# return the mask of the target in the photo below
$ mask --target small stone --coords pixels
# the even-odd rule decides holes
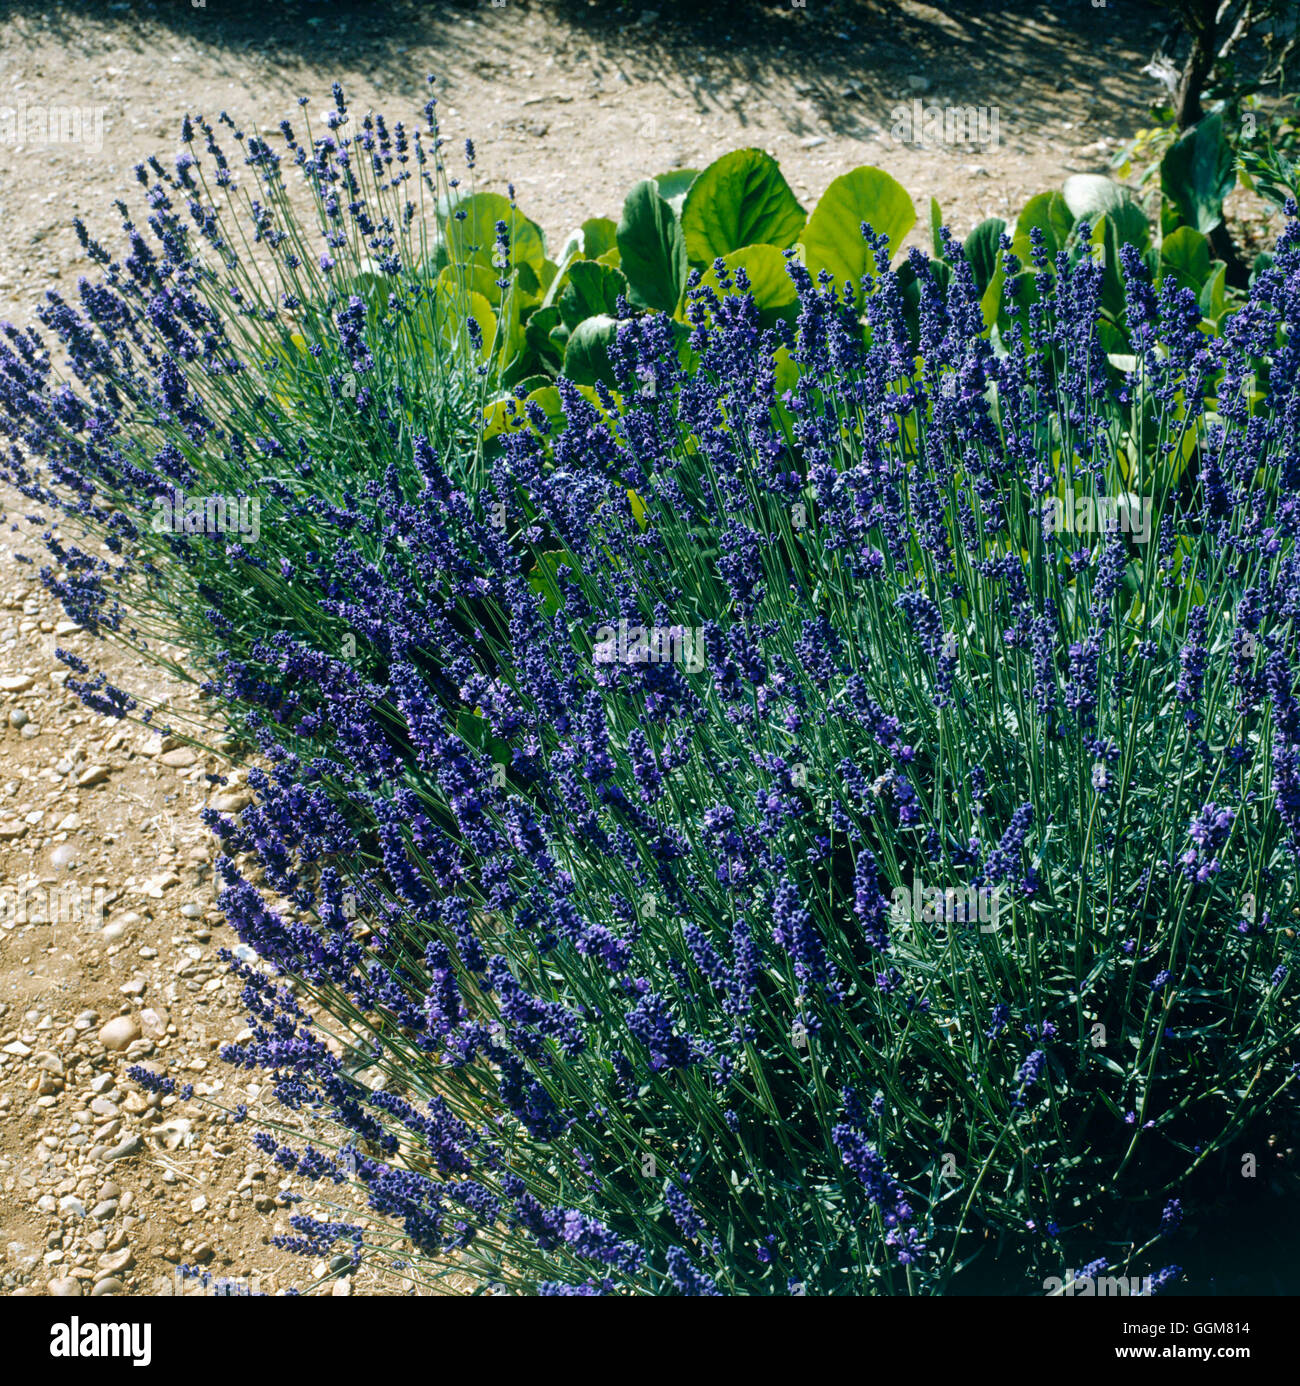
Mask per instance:
[[[51,854],[51,863],[56,867],[67,867],[76,863],[77,851],[73,843],[67,842],[57,846]]]
[[[124,995],[134,997],[142,996],[148,985],[147,980],[142,977],[134,977],[120,987],[119,992]]]
[[[40,729],[37,725],[29,723],[23,726],[20,734],[23,739],[34,739],[40,735]]]
[[[208,1206],[208,1200],[206,1195],[200,1194],[193,1199],[190,1204],[191,1210],[195,1214],[200,1213],[206,1210]]]
[[[117,1295],[124,1293],[125,1287],[122,1281],[114,1276],[108,1276],[96,1281],[91,1292],[91,1297],[99,1297]]]
[[[11,710],[8,717],[9,725],[16,729],[20,729],[26,725],[30,719],[28,714],[23,708],[16,708]]]
[[[165,1035],[169,1021],[167,1009],[159,1007],[149,1007],[142,1010],[140,1014],[140,1021],[143,1035],[147,1038],[153,1040],[161,1039]]]
[[[26,691],[34,685],[34,679],[27,675],[6,675],[0,677],[0,692],[13,694]]]
[[[195,764],[198,758],[196,753],[192,748],[184,746],[162,753],[159,759],[160,763],[171,768],[186,768]]]
[[[95,786],[108,780],[111,772],[108,767],[101,765],[92,765],[80,774],[76,782],[78,788],[86,788]]]
[[[0,821],[0,840],[9,841],[21,838],[27,833],[28,829],[26,824],[13,819]]]
[[[239,812],[250,805],[253,800],[252,793],[245,789],[234,789],[214,795],[211,802],[211,807],[220,812],[229,813]]]
[[[6,1044],[3,1048],[3,1052],[18,1057],[27,1057],[32,1053],[31,1049],[20,1041],[16,1040]]]
[[[141,1136],[133,1132],[125,1138],[116,1146],[106,1152],[103,1157],[105,1162],[111,1163],[123,1158],[127,1158],[139,1152],[143,1144]]]
[[[200,1264],[204,1264],[211,1260],[215,1254],[214,1249],[211,1243],[204,1242],[196,1246],[191,1256],[195,1262]]]
[[[84,1218],[86,1214],[84,1204],[73,1195],[68,1195],[59,1201],[59,1211],[62,1216]]]
[[[104,1048],[111,1051],[122,1051],[139,1038],[141,1034],[140,1026],[134,1018],[129,1016],[118,1016],[106,1023],[100,1030],[98,1034],[99,1041]]]
[[[129,1270],[134,1264],[134,1258],[133,1251],[128,1245],[117,1251],[100,1256],[99,1266],[101,1270],[114,1275]]]
[[[115,942],[124,936],[126,931],[126,927],[123,923],[115,921],[105,926],[101,931],[102,937],[108,942]]]
[[[182,905],[180,912],[185,918],[200,918],[202,915],[202,906],[192,902]]]
[[[80,1281],[70,1276],[56,1279],[49,1282],[48,1289],[50,1295],[57,1297],[81,1297],[82,1290]]]
[[[91,1211],[91,1216],[98,1221],[107,1221],[114,1217],[118,1211],[119,1205],[117,1199],[106,1199],[96,1204]]]

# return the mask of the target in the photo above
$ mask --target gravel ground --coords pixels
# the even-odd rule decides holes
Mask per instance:
[[[110,244],[115,196],[134,202],[133,164],[148,154],[174,154],[180,113],[224,110],[271,132],[303,93],[324,106],[330,82],[341,80],[354,110],[374,105],[397,119],[418,110],[433,71],[446,134],[477,141],[479,186],[517,185],[520,204],[557,243],[584,216],[613,213],[636,178],[680,166],[697,167],[741,144],[768,148],[809,207],[834,175],[863,162],[884,165],[925,205],[933,194],[959,233],[1079,171],[1099,171],[1141,122],[1153,88],[1139,70],[1160,44],[1161,11],[1140,5],[1102,7],[869,5],[699,7],[684,21],[641,6],[345,4],[167,0],[163,3],[0,4],[0,133],[8,112],[73,105],[83,112],[80,141],[0,142],[0,316],[24,322],[45,289],[73,292],[82,267],[69,221],[77,214]],[[181,1261],[270,1293],[291,1286],[331,1294],[401,1291],[394,1275],[310,1265],[269,1245],[286,1228],[285,1181],[248,1144],[264,1096],[214,1053],[243,1027],[237,990],[214,953],[235,943],[213,906],[212,849],[196,810],[213,799],[208,774],[231,772],[209,755],[91,715],[65,690],[54,644],[70,646],[131,691],[147,690],[178,715],[198,712],[188,685],[68,630],[37,578],[43,550],[22,498],[3,490],[7,533],[0,568],[0,1293],[168,1294]],[[891,138],[892,108],[909,101],[999,108],[996,147],[919,148]],[[124,1070],[146,1061],[194,1084],[196,1101],[142,1094]],[[243,796],[236,771],[216,802],[233,809]],[[248,1103],[248,1125],[230,1125],[221,1106]]]

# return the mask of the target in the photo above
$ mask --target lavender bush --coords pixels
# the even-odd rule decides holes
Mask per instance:
[[[434,446],[397,425],[393,458],[349,492],[307,479],[273,531],[270,560],[195,535],[199,563],[232,562],[239,581],[203,585],[210,691],[242,712],[265,766],[249,773],[259,801],[235,822],[213,812],[228,921],[264,965],[239,960],[254,1038],[225,1052],[325,1133],[310,1145],[275,1128],[255,1138],[287,1171],[366,1189],[367,1222],[296,1217],[299,1248],[315,1255],[341,1242],[436,1285],[449,1266],[486,1287],[533,1293],[940,1293],[973,1285],[1039,1293],[1071,1267],[1173,1280],[1183,1221],[1240,1189],[1243,1164],[1294,1118],[1296,1016],[1289,988],[1300,811],[1296,518],[1300,225],[1293,219],[1245,306],[1207,335],[1193,295],[1121,250],[1128,354],[1108,357],[1098,334],[1104,268],[1085,233],[1053,258],[1032,231],[1030,264],[1001,247],[999,332],[991,341],[967,259],[945,233],[943,288],[917,251],[900,281],[883,237],[860,283],[816,282],[789,256],[798,317],[770,328],[723,262],[691,290],[687,349],[664,316],[627,320],[611,347],[614,387],[557,385],[563,420],[523,400],[490,444]],[[96,509],[105,476],[142,507],[157,476],[130,472],[83,320],[57,316],[92,403],[49,386],[38,346],[18,333],[0,363],[8,403],[52,477],[21,456],[12,463],[37,499],[60,498],[114,539],[132,511]],[[86,624],[123,626],[143,580],[168,581],[135,526],[114,568],[53,542],[64,603]],[[400,369],[376,325],[356,314],[335,333],[349,357]],[[260,585],[281,628],[241,630],[240,583]],[[215,426],[173,403],[159,429],[200,432],[192,452],[207,466]],[[86,697],[121,715],[127,698],[85,679]]]

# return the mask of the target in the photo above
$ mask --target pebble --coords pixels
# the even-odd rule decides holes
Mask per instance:
[[[110,1274],[128,1271],[134,1264],[134,1257],[132,1249],[128,1246],[115,1252],[106,1254],[100,1258],[100,1266],[101,1270]]]
[[[114,1217],[118,1211],[119,1205],[117,1199],[107,1199],[96,1204],[91,1211],[91,1216],[98,1221],[107,1221]]]
[[[59,1201],[59,1213],[65,1217],[73,1217],[82,1218],[86,1217],[86,1211],[83,1203],[73,1195],[67,1195]]]
[[[181,747],[162,753],[159,757],[160,763],[171,768],[186,768],[195,764],[198,758],[196,753],[191,747]]]
[[[127,1158],[139,1152],[143,1144],[140,1134],[133,1133],[125,1138],[116,1146],[106,1152],[103,1157],[105,1163],[111,1163],[120,1159]]]
[[[95,786],[108,780],[111,772],[108,767],[101,765],[94,765],[83,771],[77,780],[77,788],[86,788]]]
[[[28,714],[23,708],[16,708],[11,710],[8,717],[9,725],[16,729],[20,729],[26,725],[30,719]]]
[[[169,1021],[169,1016],[167,1010],[161,1007],[149,1007],[142,1010],[140,1014],[140,1020],[143,1034],[147,1038],[155,1040],[160,1039],[165,1035]]]
[[[141,1036],[140,1026],[132,1016],[118,1016],[106,1023],[98,1032],[99,1041],[104,1048],[111,1051],[122,1051]]]
[[[72,843],[62,843],[55,848],[51,855],[51,863],[57,867],[70,866],[76,863],[77,855],[76,849]]]
[[[34,724],[29,723],[23,726],[20,734],[23,739],[34,739],[40,735],[40,730],[38,726]]]
[[[123,1294],[125,1287],[122,1281],[114,1276],[107,1276],[96,1282],[91,1292],[91,1297],[99,1297]]]
[[[34,679],[27,675],[6,675],[0,677],[0,692],[9,693],[17,693],[26,691],[34,685]]]
[[[57,1297],[82,1297],[81,1282],[72,1276],[58,1278],[49,1282],[48,1288],[50,1295]]]

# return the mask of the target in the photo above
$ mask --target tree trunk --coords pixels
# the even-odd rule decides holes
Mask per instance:
[[[1173,96],[1173,106],[1178,130],[1184,130],[1195,124],[1202,117],[1201,94],[1215,59],[1216,18],[1219,0],[1185,0],[1179,7],[1186,27],[1192,39],[1192,46],[1179,77]]]

